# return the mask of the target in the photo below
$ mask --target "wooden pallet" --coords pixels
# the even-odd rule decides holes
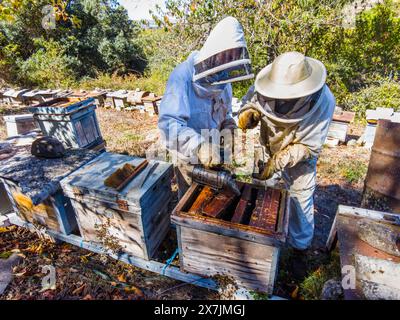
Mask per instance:
[[[142,269],[180,281],[215,291],[219,291],[219,286],[212,278],[204,277],[194,274],[181,271],[179,267],[153,260],[147,260],[126,254],[120,255],[118,256],[106,250],[100,246],[89,241],[85,241],[81,237],[74,235],[67,235],[52,231],[51,230],[39,229],[32,224],[22,220],[14,213],[8,215],[8,221],[12,224],[29,229],[34,232],[38,232],[56,242],[65,242],[85,249],[98,254],[105,254],[115,259]],[[239,298],[243,299],[244,296],[250,296],[250,293],[242,288],[237,291],[240,292]],[[271,295],[268,300],[286,300],[278,296]]]

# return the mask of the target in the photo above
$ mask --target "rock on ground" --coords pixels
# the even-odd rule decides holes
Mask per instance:
[[[13,277],[12,268],[20,262],[21,258],[21,257],[16,254],[12,254],[8,259],[0,259],[0,295],[3,294]]]
[[[341,285],[341,281],[333,279],[329,279],[324,285],[321,294],[321,300],[336,300],[340,299],[343,295],[343,289]]]

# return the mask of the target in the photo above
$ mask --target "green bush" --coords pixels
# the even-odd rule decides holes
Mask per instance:
[[[71,66],[73,59],[66,56],[60,44],[54,41],[45,41],[42,39],[36,41],[39,48],[36,52],[31,55],[27,60],[19,62],[19,72],[20,82],[28,86],[36,86],[44,88],[67,88],[73,86],[76,82]]]
[[[365,178],[367,171],[367,165],[361,161],[351,161],[353,162],[345,163],[341,163],[339,166],[340,172],[343,177],[350,183],[357,183]]]
[[[365,119],[365,114],[367,109],[376,109],[377,107],[381,107],[392,108],[397,111],[400,111],[400,83],[396,81],[392,81],[386,80],[381,83],[376,85],[372,85],[352,94],[345,99],[344,104],[344,108],[352,111],[356,112],[359,119]]]
[[[160,10],[155,13],[156,21],[170,34],[175,35],[171,40],[176,49],[170,51],[174,56],[183,57],[194,49],[199,49],[216,23],[227,15],[235,16],[243,25],[252,61],[254,72],[258,72],[278,55],[286,51],[295,50],[320,60],[326,65],[328,73],[327,82],[337,99],[338,104],[342,104],[353,93],[381,79],[395,77],[400,69],[400,26],[399,9],[396,3],[388,0],[369,9],[362,10],[357,16],[353,27],[348,27],[343,23],[346,10],[344,6],[350,4],[355,5],[353,0],[273,0],[267,3],[253,0],[216,0],[196,1],[168,0],[166,13]],[[240,97],[245,93],[252,81],[233,84],[234,95]],[[172,24],[171,17],[176,21]]]

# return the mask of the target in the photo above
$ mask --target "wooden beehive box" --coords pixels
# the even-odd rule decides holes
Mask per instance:
[[[158,103],[161,101],[162,97],[158,96],[155,96],[155,94],[151,94],[147,96],[142,98],[143,104],[144,104],[144,108],[147,113],[152,116],[159,113],[158,107]]]
[[[0,180],[0,215],[8,214],[9,213],[13,212],[13,208],[12,205],[11,200],[10,200],[3,183]]]
[[[128,96],[129,94],[127,90],[118,90],[120,91],[110,92],[107,94],[107,98],[111,99],[112,104],[112,108],[119,110],[121,110],[125,109],[128,105],[128,100],[127,102]]]
[[[11,180],[3,179],[0,178],[4,185],[13,207],[18,216],[23,220],[46,228],[67,235],[77,231],[77,225],[74,212],[70,202],[67,198],[65,198],[61,190],[58,190],[53,194],[49,196],[43,201],[40,204],[34,205],[31,198],[25,194],[23,192],[19,186]]]
[[[336,234],[338,240],[343,283],[348,284],[344,288],[344,298],[347,300],[400,300],[400,246],[399,242],[400,230],[400,215],[393,213],[377,211],[366,209],[339,205],[328,242],[328,248],[330,249]]]
[[[180,253],[180,265],[183,270],[205,276],[213,276],[219,274],[225,275],[233,278],[237,284],[252,290],[272,293],[276,274],[279,254],[281,245],[285,243],[288,225],[288,198],[286,191],[274,189],[261,189],[249,184],[240,184],[243,196],[237,197],[224,193],[215,194],[209,187],[204,187],[194,183],[180,201],[172,214],[172,222],[176,224],[178,241]]]
[[[172,196],[171,186],[172,166],[161,161],[142,186],[141,177],[146,174],[153,164],[152,160],[148,166],[119,191],[111,187],[107,187],[104,182],[110,175],[127,163],[136,166],[144,160],[139,158],[105,152],[97,158],[72,174],[61,182],[64,192],[71,200],[76,212],[79,227],[83,239],[101,244],[108,249],[115,249],[108,246],[107,241],[117,244],[118,250],[140,258],[149,259],[153,256],[166,235],[170,225],[170,216],[168,212],[168,205]]]
[[[104,143],[100,130],[95,111],[96,107],[93,98],[82,99],[78,98],[63,97],[54,99],[29,109],[34,115],[43,133],[46,135],[55,137],[61,141],[66,148],[94,148]]]
[[[60,185],[60,181],[69,174],[98,155],[96,152],[79,149],[77,150],[67,150],[63,158],[51,159],[39,158],[32,155],[30,143],[27,140],[26,145],[17,146],[11,144],[6,147],[8,151],[0,159],[0,180],[3,184],[14,211],[24,221],[40,225],[48,229],[65,234],[69,234],[77,230],[77,225],[74,212],[69,199],[64,196]]]
[[[14,115],[4,116],[3,118],[5,122],[7,130],[7,135],[8,137],[12,137],[20,135],[25,134],[33,130],[38,129],[35,122],[32,114],[21,114],[19,115]]]

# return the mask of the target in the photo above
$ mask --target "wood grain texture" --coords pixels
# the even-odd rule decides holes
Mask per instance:
[[[226,211],[226,210],[235,198],[235,195],[232,193],[225,191],[226,192],[221,192],[214,196],[210,202],[205,205],[202,211],[204,215],[216,218],[221,218]]]
[[[203,210],[203,206],[205,205],[211,200],[214,193],[211,188],[212,187],[206,186],[204,186],[197,197],[192,205],[189,210],[189,213],[196,214],[201,214]]]
[[[275,277],[277,260],[279,249],[275,247],[267,246],[244,240],[180,226],[180,237],[182,253],[181,255],[183,267],[185,271],[208,276],[219,274],[230,276],[240,285],[248,289],[272,293],[273,289],[273,280]]]
[[[65,234],[69,234],[77,230],[77,223],[75,218],[75,214],[69,199],[64,196],[61,190],[50,196],[38,205],[34,205],[31,198],[22,193],[18,185],[11,181],[10,180],[2,179],[6,191],[13,207],[18,216],[25,221],[35,224],[38,224],[54,231],[61,232]]]
[[[233,215],[231,222],[236,223],[243,223],[244,215],[250,204],[251,206],[251,187],[247,184],[243,187],[243,191],[241,197]]]
[[[363,219],[370,217],[370,221],[380,221],[378,217],[386,217],[390,223],[396,224],[397,220],[396,215],[359,208],[348,207],[339,205],[336,219],[336,225],[340,254],[340,259],[342,270],[342,277],[349,277],[349,266],[354,268],[356,276],[356,284],[355,288],[344,288],[344,295],[347,300],[372,298],[377,299],[389,299],[390,297],[399,296],[399,292],[400,284],[397,283],[400,270],[400,257],[389,254],[381,250],[375,248],[366,242],[360,239],[358,222]],[[394,274],[392,270],[397,270]]]

